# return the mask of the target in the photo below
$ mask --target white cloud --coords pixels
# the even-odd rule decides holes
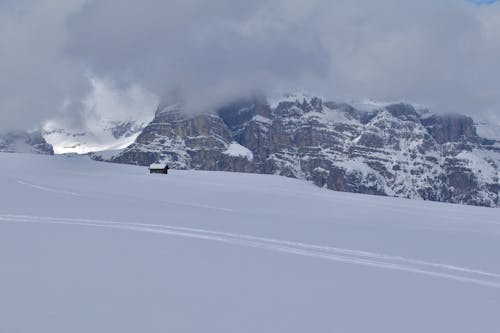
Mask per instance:
[[[438,110],[462,112],[492,118],[498,116],[500,79],[500,3],[479,7],[467,1],[453,0],[382,0],[378,1],[316,0],[235,1],[231,0],[202,1],[122,0],[119,5],[112,0],[41,0],[24,0],[15,5],[0,8],[0,71],[5,74],[0,78],[0,107],[3,124],[25,124],[28,118],[31,125],[54,115],[65,100],[77,123],[83,109],[77,107],[91,87],[85,74],[89,72],[112,80],[119,90],[134,85],[157,96],[162,96],[173,87],[182,87],[192,110],[206,109],[236,95],[255,90],[283,90],[302,87],[339,100],[361,99],[367,97],[380,100],[409,100],[432,106]],[[120,95],[109,98],[123,98],[125,105],[128,96]],[[122,108],[115,105],[103,108],[117,110]],[[101,97],[104,106],[107,97]]]
[[[45,122],[43,127],[47,141],[53,145],[56,153],[67,153],[71,152],[82,153],[107,149],[118,149],[123,148],[131,144],[139,133],[138,131],[151,121],[159,101],[157,97],[135,84],[119,88],[111,79],[92,77],[88,79],[91,84],[91,92],[83,99],[83,106],[77,117],[61,114]],[[125,125],[127,134],[122,133],[118,138],[114,136],[113,132],[119,125]]]

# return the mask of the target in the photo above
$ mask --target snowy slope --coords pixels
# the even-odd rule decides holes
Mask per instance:
[[[496,332],[500,326],[500,210],[328,191],[294,179],[267,175],[173,170],[167,175],[149,175],[144,167],[100,163],[81,158],[12,154],[0,154],[0,332]]]

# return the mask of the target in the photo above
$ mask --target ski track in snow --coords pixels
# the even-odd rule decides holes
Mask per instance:
[[[188,202],[183,202],[179,201],[152,199],[159,202],[166,203],[172,205],[182,206],[194,208],[198,208],[212,210],[227,212],[234,212],[233,209],[202,204],[196,204]],[[74,192],[57,189],[43,186],[27,182],[23,180],[17,180],[17,183],[26,186],[47,192],[56,193],[74,196],[83,196],[82,194]],[[138,199],[139,197],[130,196],[131,199]]]
[[[398,256],[392,256],[378,253],[296,242],[248,235],[214,231],[196,228],[192,228],[164,225],[76,218],[64,218],[21,215],[0,214],[0,222],[15,223],[35,223],[69,225],[122,229],[127,230],[160,234],[221,242],[229,244],[249,247],[310,257],[333,261],[392,270],[401,271],[442,278],[500,289],[500,274],[493,273],[469,268],[406,258]]]
[[[18,183],[22,185],[37,189],[43,191],[47,192],[63,194],[75,196],[81,196],[81,194],[74,192],[56,189],[48,187],[38,185],[21,180],[17,180],[17,184]]]
[[[176,201],[170,200],[160,199],[153,197],[144,197],[133,195],[123,194],[120,198],[120,200],[124,200],[124,199],[137,202],[138,201],[147,200],[177,206],[187,207],[199,209],[204,209],[231,213],[235,212],[235,210],[228,208],[216,206],[205,204],[198,204],[190,202],[184,201]],[[117,200],[115,196],[108,194],[103,194],[99,193],[92,196],[96,197],[98,196],[102,198],[113,199]]]
[[[331,190],[327,190],[314,187],[317,192],[309,193],[304,191],[292,190],[284,191],[277,188],[265,189],[254,188],[246,185],[224,184],[214,182],[202,181],[197,180],[196,182],[191,182],[191,184],[202,184],[216,187],[238,189],[243,189],[268,195],[272,194],[303,199],[309,199],[313,197],[329,202],[332,202],[332,193],[321,193],[320,191],[332,192]],[[372,207],[395,213],[402,213],[405,215],[411,214],[416,216],[420,213],[410,211],[408,207],[384,202],[383,206],[380,203],[371,201],[371,196],[367,195],[366,197],[351,193],[343,193],[343,197],[338,196],[334,198],[335,201],[350,202],[356,201],[361,203],[366,207]],[[419,212],[425,211],[432,215],[435,211],[435,205],[447,205],[450,207],[442,210],[445,212],[449,211],[452,212],[456,210],[456,204],[436,202],[430,202],[428,207],[423,206],[419,208]],[[454,221],[440,221],[440,223],[453,224],[459,223],[464,224],[471,224],[471,216],[454,215],[449,217]],[[474,226],[479,223],[483,224],[500,225],[499,221],[486,220],[474,220]],[[400,200],[402,198],[392,198]],[[232,210],[224,209],[230,211]]]

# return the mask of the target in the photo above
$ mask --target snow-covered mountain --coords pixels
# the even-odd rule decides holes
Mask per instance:
[[[355,107],[350,104],[331,102],[314,97],[288,95],[280,99],[268,100],[261,96],[239,100],[212,113],[190,114],[184,112],[182,104],[163,105],[158,108],[154,119],[128,148],[108,155],[93,155],[95,159],[131,164],[146,165],[159,161],[169,163],[173,168],[249,172],[281,175],[310,181],[321,187],[350,192],[375,194],[495,207],[499,206],[499,189],[500,141],[479,137],[471,117],[459,115],[437,115],[425,109],[402,103],[357,103]]]
[[[500,259],[499,211],[493,209],[328,191],[294,179],[265,175],[234,173],[173,170],[167,175],[150,175],[145,167],[95,162],[79,157],[0,154],[0,332],[84,333],[93,332],[253,332],[378,332],[391,333],[454,332],[496,332],[500,326]]]
[[[36,131],[31,132],[27,131],[7,131],[5,132],[0,132],[0,152],[21,153],[43,154],[48,155],[53,155],[54,151],[52,146],[46,142],[44,138],[40,132]]]
[[[52,144],[57,154],[72,153],[85,154],[91,152],[119,149],[125,148],[132,144],[151,119],[135,120],[131,119],[125,120],[101,119],[98,123],[83,128],[79,128],[72,130],[64,127],[64,124],[60,124],[53,122],[46,123],[43,130],[43,135],[48,142]]]
[[[43,126],[44,137],[53,146],[56,153],[74,153],[83,154],[91,152],[124,148],[133,143],[142,130],[152,120],[154,108],[158,104],[157,98],[138,86],[134,85],[127,87],[117,87],[113,82],[103,79],[91,78],[92,92],[84,99],[83,109],[78,112],[68,112],[46,122]]]

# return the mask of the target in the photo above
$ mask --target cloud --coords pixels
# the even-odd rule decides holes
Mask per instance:
[[[165,97],[170,89],[181,87],[191,111],[210,109],[230,98],[256,90],[267,91],[297,89],[306,89],[337,100],[361,99],[366,97],[384,100],[407,100],[428,105],[438,110],[462,112],[482,117],[492,117],[498,114],[500,99],[498,92],[500,87],[500,3],[483,6],[460,0],[424,0],[420,1],[382,0],[378,1],[324,0],[301,1],[297,0],[253,1],[218,0],[204,1],[123,0],[118,4],[110,0],[25,0],[20,2],[12,0],[12,5],[0,6],[0,70],[8,75],[0,77],[0,110],[2,123],[34,124],[59,112],[65,105],[66,113],[77,121],[82,108],[81,103],[93,88],[88,77],[108,78],[120,90],[125,91],[133,84],[161,98]]]
[[[481,5],[485,5],[492,4],[498,1],[499,0],[467,0],[469,1],[476,4]]]
[[[77,1],[51,1],[47,0],[33,1],[25,1],[21,0],[13,2],[3,1],[0,11],[0,127],[5,129],[22,126],[26,128],[35,128],[49,115],[62,110],[64,106],[76,108],[88,88],[87,82],[81,75],[78,63],[74,63],[71,58],[64,56],[63,49],[67,38],[65,24],[65,17],[78,10],[81,3]]]
[[[96,71],[124,82],[138,80],[147,88],[161,96],[165,95],[170,89],[180,87],[185,94],[186,101],[192,109],[207,108],[226,98],[256,89],[266,90],[280,82],[284,84],[302,81],[306,76],[323,76],[328,65],[328,56],[318,37],[311,31],[282,20],[279,6],[270,6],[262,1],[249,2],[217,1],[213,2],[185,1],[178,3],[151,0],[143,2],[125,0],[117,9],[114,1],[97,1],[89,3],[74,19],[71,29],[72,39],[67,51]]]
[[[47,141],[54,145],[55,153],[64,153],[71,152],[84,153],[104,149],[118,149],[127,146],[135,140],[135,130],[144,126],[152,120],[154,111],[158,105],[157,97],[137,85],[130,85],[126,87],[117,87],[112,80],[94,77],[89,78],[91,86],[91,91],[84,99],[80,111],[69,117],[65,114],[61,114],[45,122],[43,129]],[[120,124],[126,127],[128,122],[130,125],[131,133],[120,138],[116,138],[110,129]]]

